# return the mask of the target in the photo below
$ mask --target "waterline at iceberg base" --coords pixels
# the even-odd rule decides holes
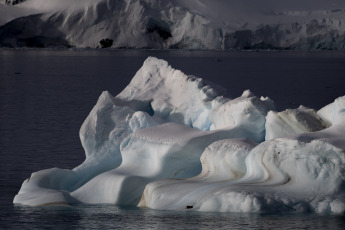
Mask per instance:
[[[277,112],[271,98],[257,97],[247,89],[240,97],[234,99],[226,98],[223,89],[194,76],[188,76],[178,70],[173,69],[166,61],[149,57],[127,87],[115,97],[104,91],[80,129],[80,137],[87,158],[81,165],[71,170],[55,168],[35,172],[23,184],[19,192],[14,199],[13,203],[33,206],[52,205],[72,205],[77,203],[126,205],[146,207],[163,210],[266,213],[275,212],[285,213],[304,212],[345,214],[345,96],[337,98],[334,102],[317,111],[302,106],[298,108]]]

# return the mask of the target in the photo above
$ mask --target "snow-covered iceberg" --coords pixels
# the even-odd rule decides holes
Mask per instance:
[[[220,50],[243,49],[287,49],[310,50],[344,50],[345,28],[345,4],[343,0],[313,0],[311,4],[310,0],[262,0],[253,2],[252,0],[211,0],[125,0],[121,1],[105,0],[0,0],[0,47],[75,47],[82,48],[93,47],[175,49],[205,49]]]
[[[116,97],[111,96],[109,92],[103,92],[99,99],[80,129],[80,138],[86,154],[86,159],[81,165],[71,170],[54,168],[33,173],[29,179],[25,180],[19,192],[14,199],[14,203],[34,206],[85,203],[91,204],[102,203],[121,205],[143,206],[157,209],[174,210],[187,210],[235,212],[294,212],[345,213],[345,96],[337,99],[331,104],[317,111],[303,107],[276,112],[273,101],[266,97],[258,98],[247,89],[239,98],[231,99],[224,96],[224,89],[193,76],[188,76],[178,70],[173,69],[166,61],[149,57],[127,87]]]

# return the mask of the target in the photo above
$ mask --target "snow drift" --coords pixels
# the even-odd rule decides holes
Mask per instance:
[[[231,0],[226,1],[220,0],[125,0],[121,1],[105,0],[85,0],[81,1],[53,0],[29,0],[23,1],[3,0],[0,4],[0,47],[72,47],[85,48],[90,47],[175,49],[206,49],[219,50],[242,49],[288,49],[311,50],[345,50],[345,28],[345,3],[341,0],[332,0],[326,2],[322,0],[283,1],[262,0],[254,2],[250,0],[237,1]]]
[[[33,173],[29,179],[25,180],[19,192],[14,199],[14,203],[34,206],[85,203],[91,204],[102,203],[121,205],[143,206],[157,209],[172,210],[187,210],[233,212],[290,212],[345,213],[345,96],[337,99],[331,104],[317,111],[303,107],[277,112],[271,99],[262,97],[258,98],[247,89],[240,97],[232,99],[223,96],[224,90],[193,76],[188,76],[178,70],[173,69],[166,61],[149,57],[127,87],[116,97],[111,96],[109,92],[103,92],[99,99],[80,129],[80,138],[86,154],[86,159],[81,165],[71,170],[54,168]]]

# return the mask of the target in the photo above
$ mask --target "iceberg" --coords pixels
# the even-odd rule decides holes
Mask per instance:
[[[121,93],[114,97],[108,92],[103,92],[80,129],[80,138],[86,157],[84,162],[72,170],[53,168],[33,173],[30,178],[24,181],[20,190],[13,200],[15,204],[35,206],[49,205],[98,204],[130,205],[165,210],[188,210],[201,211],[266,213],[273,212],[306,212],[343,214],[345,210],[345,95],[318,111],[301,106],[296,109],[289,109],[279,112],[275,110],[274,102],[269,97],[257,97],[247,89],[240,97],[231,99],[225,96],[225,89],[194,76],[188,76],[179,70],[174,69],[165,61],[149,56],[129,84]]]

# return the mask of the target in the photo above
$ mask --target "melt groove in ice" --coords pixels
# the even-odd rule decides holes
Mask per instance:
[[[189,76],[178,70],[173,69],[166,61],[149,57],[127,87],[116,97],[104,91],[80,129],[80,138],[86,154],[86,159],[81,165],[71,170],[54,168],[33,173],[29,179],[25,180],[19,192],[14,199],[14,203],[32,206],[81,203],[96,204],[101,203],[138,206],[167,210],[191,210],[200,211],[265,213],[274,212],[308,212],[345,214],[345,96],[337,98],[334,102],[317,111],[304,107],[277,112],[271,99],[263,97],[259,98],[247,89],[240,97],[233,99],[222,96],[223,89],[211,85],[200,78]]]

